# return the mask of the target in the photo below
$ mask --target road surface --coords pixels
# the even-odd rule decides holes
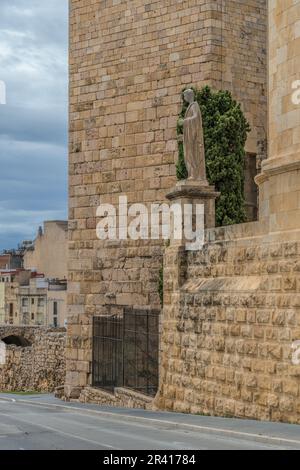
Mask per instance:
[[[7,395],[0,395],[0,450],[125,450],[205,450],[218,449],[231,450],[300,449],[300,426],[249,421],[184,415],[172,413],[150,412],[135,410],[115,409],[74,403],[66,404],[49,396],[33,396],[27,397]]]

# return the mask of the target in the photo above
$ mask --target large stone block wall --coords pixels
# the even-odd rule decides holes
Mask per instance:
[[[25,347],[21,347],[14,345],[6,345],[6,359],[4,364],[0,364],[0,391],[26,391],[53,392],[55,388],[63,385],[65,378],[65,346],[66,334],[65,330],[50,329],[39,327],[22,327],[4,326],[0,328],[0,341],[10,336],[14,336],[23,340],[25,339],[30,346]]]
[[[175,183],[175,163],[177,159],[176,125],[181,104],[181,90],[188,85],[211,85],[217,88],[229,87],[241,102],[254,128],[247,149],[262,156],[265,133],[261,123],[266,115],[265,90],[266,77],[265,56],[266,34],[266,2],[262,0],[244,2],[213,0],[166,0],[162,1],[134,0],[70,0],[70,174],[69,313],[67,351],[67,390],[78,389],[90,383],[91,363],[91,316],[107,313],[107,305],[128,305],[157,307],[159,303],[157,284],[159,270],[162,262],[163,248],[161,242],[102,242],[96,239],[96,210],[99,203],[117,203],[120,195],[127,195],[129,204],[140,202],[147,204],[164,201],[166,193]]]
[[[292,101],[292,93],[296,92],[293,86],[294,82],[299,81],[300,59],[300,31],[299,27],[300,9],[300,2],[297,0],[280,0],[274,1],[269,2],[270,27],[269,68],[270,116],[270,127],[269,131],[270,139],[270,156],[276,158],[283,158],[288,156],[292,161],[299,160],[300,148],[299,130],[300,122],[299,104]]]
[[[269,218],[271,231],[279,231],[294,230],[299,228],[300,214],[300,130],[299,80],[300,60],[300,31],[299,27],[300,9],[300,1],[271,0],[269,4],[269,55],[270,59],[269,70],[269,158],[263,162],[261,175],[257,178],[260,196],[260,211],[261,219]]]
[[[156,405],[164,409],[186,412],[300,423],[300,366],[292,362],[292,342],[300,340],[300,249],[299,234],[290,234],[284,241],[278,237],[262,234],[262,227],[257,223],[209,232],[211,239],[200,252],[188,253],[181,249],[171,247],[166,251],[165,264],[165,304],[163,316],[163,331],[161,343],[161,383]]]

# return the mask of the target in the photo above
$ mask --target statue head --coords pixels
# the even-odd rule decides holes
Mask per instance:
[[[193,90],[192,89],[188,89],[184,91],[183,96],[185,101],[190,104],[194,102],[195,100],[195,94]]]

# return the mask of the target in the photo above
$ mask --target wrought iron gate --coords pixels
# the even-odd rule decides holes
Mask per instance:
[[[155,395],[158,388],[159,364],[159,311],[151,310],[124,308],[123,317],[117,316],[94,317],[93,334],[93,386],[103,388],[112,391],[116,387],[124,387],[136,390],[148,395]]]
[[[123,319],[117,316],[105,316],[101,317],[94,317],[93,322],[93,386],[113,391],[114,387],[121,386],[123,385]]]

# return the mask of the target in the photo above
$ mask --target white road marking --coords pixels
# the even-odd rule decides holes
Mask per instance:
[[[239,441],[254,441],[254,443],[267,444],[267,447],[279,445],[279,446],[295,444],[299,445],[300,441],[289,438],[278,437],[241,431],[193,424],[193,425],[154,418],[140,417],[136,420],[132,416],[119,413],[104,411],[92,410],[83,407],[69,406],[51,403],[35,402],[30,402],[26,400],[18,399],[17,404],[33,407],[53,409],[63,409],[67,412],[76,412],[100,419],[104,420],[110,418],[115,422],[123,419],[127,421],[127,425],[145,427],[153,426],[157,426],[165,430],[188,433],[203,432],[208,435],[212,436],[217,433],[217,438],[226,441],[226,437]],[[73,437],[70,433],[71,437],[84,440],[88,442],[95,443],[94,441],[90,441],[75,435]],[[38,426],[45,427],[45,426],[33,423],[29,423]],[[53,428],[54,432],[63,432]],[[107,447],[109,445],[101,444]],[[95,444],[101,445],[100,442]],[[68,433],[63,433],[67,435]]]
[[[300,446],[300,440],[296,440],[289,438],[278,437],[267,435],[254,433],[250,433],[243,431],[236,431],[232,429],[220,428],[202,425],[184,423],[153,418],[143,417],[139,416],[137,420],[135,416],[105,411],[92,410],[87,408],[57,404],[38,402],[30,402],[27,400],[20,399],[16,401],[19,404],[23,404],[34,407],[63,409],[70,412],[75,411],[82,414],[92,416],[98,416],[103,419],[108,418],[118,421],[124,419],[128,425],[133,423],[133,425],[140,423],[141,427],[145,427],[142,423],[158,426],[161,429],[166,429],[166,426],[170,426],[169,430],[184,432],[202,432],[213,435],[223,435],[233,438],[258,442],[263,444],[292,445],[296,444]]]

